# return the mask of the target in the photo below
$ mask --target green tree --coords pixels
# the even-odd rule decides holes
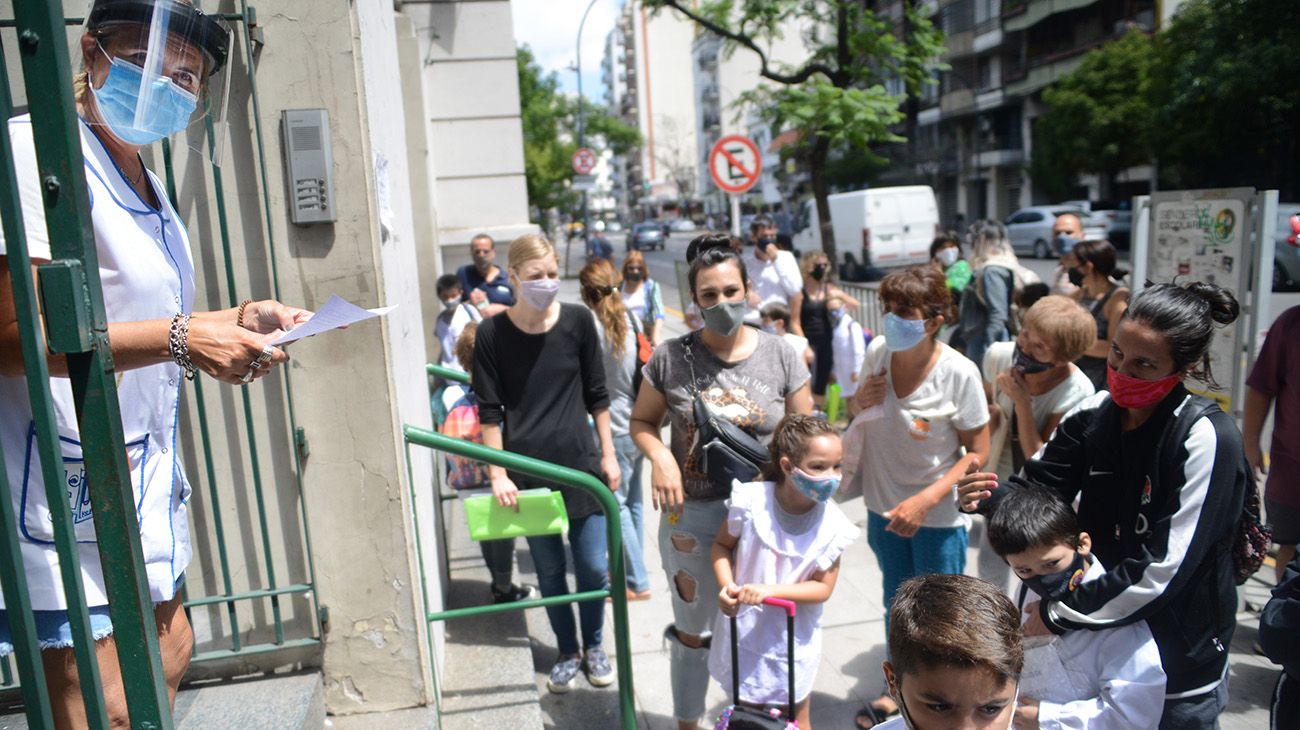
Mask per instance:
[[[943,46],[942,35],[913,1],[907,0],[902,22],[896,27],[892,18],[874,13],[874,0],[646,0],[647,7],[672,8],[723,40],[726,54],[740,50],[757,55],[764,85],[742,95],[737,104],[754,110],[776,130],[796,129],[801,132],[794,155],[809,171],[821,227],[822,246],[834,261],[836,253],[828,205],[827,162],[833,149],[852,149],[874,157],[869,148],[874,143],[905,141],[892,130],[905,117],[901,107],[907,94],[916,94],[924,83],[932,83]],[[807,28],[802,35],[808,58],[798,66],[775,63],[766,50],[796,22]],[[893,93],[886,87],[901,81],[904,93]]]
[[[1300,75],[1300,46],[1297,42],[1297,30],[1300,26],[1300,3],[1295,0],[1190,0],[1181,6],[1169,27],[1158,35],[1156,63],[1152,67],[1151,102],[1155,109],[1153,143],[1159,160],[1162,185],[1183,188],[1216,187],[1241,185],[1280,189],[1284,200],[1300,197]]]
[[[517,57],[526,182],[530,205],[540,214],[552,209],[566,209],[576,206],[577,195],[569,188],[573,175],[572,156],[577,147],[577,100],[560,93],[557,74],[545,72],[536,62],[530,49],[524,45],[517,50]],[[604,107],[584,100],[585,142],[596,151],[608,148],[616,154],[623,154],[640,143],[639,132],[611,115]]]
[[[1149,82],[1156,43],[1141,31],[1133,30],[1121,38],[1088,53],[1075,70],[1044,91],[1043,100],[1050,109],[1034,121],[1035,133],[1030,173],[1035,183],[1053,195],[1064,196],[1071,194],[1076,176],[1081,173],[1098,174],[1102,179],[1102,197],[1109,197],[1116,176],[1126,168],[1150,162],[1152,158],[1151,132],[1154,113],[1149,98]]]

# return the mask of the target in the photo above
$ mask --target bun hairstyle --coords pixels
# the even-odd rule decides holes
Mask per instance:
[[[602,325],[609,348],[616,358],[621,358],[625,351],[629,322],[621,295],[618,295],[621,277],[609,261],[602,258],[597,258],[585,265],[579,274],[580,292],[583,301],[593,312]]]
[[[826,419],[809,415],[791,414],[782,418],[778,424],[769,443],[769,460],[764,464],[762,472],[764,480],[779,483],[785,479],[785,475],[780,466],[780,458],[787,457],[794,465],[798,464],[806,453],[808,442],[815,437],[825,435],[838,436],[838,432]]]
[[[1128,270],[1117,266],[1117,252],[1113,245],[1107,240],[1085,240],[1076,244],[1072,251],[1079,264],[1092,264],[1095,272],[1110,279],[1122,279],[1129,274]]]
[[[744,289],[748,293],[749,280],[745,264],[739,253],[733,246],[733,239],[730,235],[713,233],[698,236],[689,242],[686,253],[686,259],[689,265],[688,280],[692,297],[695,293],[698,274],[701,270],[719,265],[725,262],[731,262],[739,269]]]
[[[1183,284],[1165,283],[1157,284],[1147,283],[1147,287],[1133,297],[1124,316],[1149,327],[1162,335],[1166,340],[1177,372],[1193,366],[1187,375],[1213,388],[1219,387],[1211,372],[1209,349],[1216,325],[1232,324],[1240,314],[1240,305],[1230,291],[1211,283],[1194,281]]]

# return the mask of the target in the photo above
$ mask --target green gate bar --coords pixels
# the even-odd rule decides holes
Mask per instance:
[[[454,454],[511,470],[550,482],[578,488],[590,494],[598,501],[605,516],[609,559],[610,586],[617,586],[618,590],[609,589],[536,599],[506,604],[479,606],[428,613],[426,619],[430,622],[587,601],[611,599],[613,615],[621,724],[622,730],[635,730],[636,724],[631,657],[627,620],[626,580],[619,509],[616,498],[606,485],[590,474],[537,459],[406,425],[403,430],[406,442]],[[422,586],[426,586],[418,518],[413,515]],[[410,484],[413,513],[416,505],[414,483],[411,479],[408,459],[408,480]],[[435,696],[440,722],[441,704],[437,694],[436,666],[433,661]],[[432,374],[438,366],[429,365],[425,369]]]
[[[52,260],[39,268],[48,350],[65,356],[76,407],[97,540],[125,693],[133,728],[167,730],[172,724],[142,553],[114,379],[95,240],[92,233],[79,126],[72,97],[72,81],[61,4],[34,0],[15,0],[14,10],[24,81],[29,102]],[[68,512],[53,507],[67,502],[59,480],[44,479],[53,521],[65,523],[55,535],[74,632],[75,648],[89,723],[97,727],[107,725],[76,559],[77,547]],[[52,418],[47,381],[39,383],[45,397],[33,399],[34,418],[47,421]],[[43,359],[46,347],[27,341],[23,349],[29,359]],[[30,300],[20,303],[20,318],[36,323],[38,315]],[[61,461],[58,447],[42,449],[42,462]],[[44,373],[27,371],[29,385]],[[22,279],[31,270],[11,267]],[[45,474],[55,471],[46,463]]]

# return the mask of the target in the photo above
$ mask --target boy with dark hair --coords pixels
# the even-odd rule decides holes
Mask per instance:
[[[1155,728],[1159,723],[1165,697],[1166,680],[1157,646],[1145,621],[1100,631],[1074,631],[1027,648],[1020,688],[1021,698],[1017,714],[1018,727],[1063,728],[1085,727],[1096,730]],[[1106,571],[1091,554],[1091,537],[1079,530],[1075,511],[1054,493],[1038,486],[1007,491],[988,523],[988,540],[995,552],[1005,560],[1024,584],[1020,591],[1019,608],[1042,599],[1058,599],[1076,589],[1081,583],[1101,579]]]
[[[462,301],[462,285],[457,276],[452,274],[444,274],[435,281],[436,293],[443,306],[443,310],[436,316],[435,335],[440,342],[441,350],[438,363],[445,367],[460,369],[455,353],[456,342],[462,332],[469,323],[476,323],[482,319],[482,315],[477,307],[467,301]]]
[[[888,645],[890,658],[882,664],[889,689],[902,714],[876,726],[882,730],[934,730],[958,726],[1001,730],[1012,726],[1024,657],[1018,611],[1008,598],[986,581],[958,574],[930,574],[903,582],[894,597],[890,614]]]

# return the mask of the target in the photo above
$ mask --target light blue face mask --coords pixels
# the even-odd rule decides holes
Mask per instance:
[[[791,470],[791,480],[798,490],[809,498],[819,502],[827,502],[835,493],[839,487],[842,478],[838,475],[828,474],[815,476],[807,474],[797,467]]]
[[[170,78],[156,77],[147,83],[145,107],[140,115],[139,126],[136,119],[144,70],[123,59],[111,57],[101,49],[112,64],[102,88],[92,90],[98,107],[105,122],[114,135],[128,144],[144,146],[181,131],[187,126],[197,104],[197,97],[177,87]]]
[[[926,323],[925,319],[913,320],[905,319],[890,312],[885,314],[884,327],[885,347],[892,352],[899,352],[909,350],[921,343],[926,335],[925,329]]]

